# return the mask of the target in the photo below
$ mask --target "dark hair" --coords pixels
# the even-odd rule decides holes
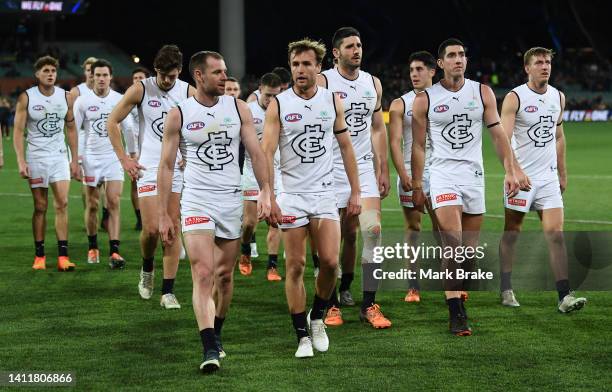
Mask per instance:
[[[413,53],[412,53],[409,58],[408,62],[409,66],[413,61],[421,61],[427,68],[432,69],[436,69],[436,61],[431,53],[427,51],[418,51]]]
[[[333,48],[339,49],[343,39],[348,37],[355,36],[359,37],[360,39],[360,34],[358,30],[352,27],[340,27],[334,34],[332,40],[332,44]]]
[[[273,73],[265,73],[261,78],[259,84],[261,86],[266,86],[274,88],[279,87],[281,86],[282,82],[279,76]]]
[[[47,65],[50,65],[56,68],[56,71],[58,67],[59,69],[59,64],[58,60],[53,57],[47,55],[42,57],[38,58],[34,64],[34,67],[35,71],[38,71]]]
[[[191,56],[189,64],[189,71],[192,77],[193,77],[195,69],[197,68],[204,72],[206,68],[206,65],[208,57],[211,57],[219,60],[223,60],[223,56],[217,52],[211,51],[200,51]]]
[[[163,73],[168,73],[174,69],[181,69],[183,61],[183,56],[178,46],[174,45],[164,45],[157,53],[154,59],[153,65],[156,70]]]
[[[286,68],[282,67],[275,67],[271,72],[276,75],[280,78],[282,84],[286,84],[291,82],[291,74]]]
[[[93,76],[96,67],[108,67],[110,75],[114,74],[113,73],[113,69],[112,66],[110,62],[104,59],[98,59],[93,63],[91,65],[90,71]]]
[[[234,77],[228,77],[227,76],[226,81],[234,82],[240,84],[240,82]]]
[[[438,57],[439,59],[443,59],[445,55],[445,51],[448,46],[458,45],[463,47],[467,53],[467,49],[463,43],[463,42],[456,38],[449,38],[444,41],[439,45],[438,50]]]
[[[144,73],[147,78],[150,77],[150,71],[146,68],[141,66],[132,70],[132,76],[136,74],[137,73]]]

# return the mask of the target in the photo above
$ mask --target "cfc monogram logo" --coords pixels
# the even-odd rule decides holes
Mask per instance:
[[[233,161],[234,157],[233,153],[226,148],[230,145],[232,139],[228,137],[226,130],[221,132],[210,133],[207,135],[209,139],[200,145],[196,153],[198,158],[209,166],[209,170],[214,171],[219,170],[223,170],[224,166],[225,165]]]
[[[38,130],[42,133],[44,137],[51,137],[60,132],[61,130],[58,125],[59,120],[60,121],[59,117],[57,113],[47,113],[44,118],[37,122],[37,126]]]
[[[453,115],[453,121],[446,125],[442,131],[441,134],[444,139],[452,145],[452,149],[462,149],[466,143],[468,143],[474,139],[474,136],[469,131],[472,121],[468,119],[467,114],[463,114],[459,115]]]
[[[363,131],[367,128],[367,124],[364,119],[369,113],[369,109],[367,109],[365,103],[351,103],[351,107],[346,111],[345,118],[346,122],[349,127],[350,131],[350,136],[356,137],[358,133]]]
[[[530,128],[527,132],[529,138],[535,142],[535,147],[545,147],[546,144],[554,139],[554,134],[550,131],[556,126],[551,116],[540,116],[539,121]]]
[[[164,120],[167,114],[167,112],[162,112],[162,116],[154,121],[153,120],[152,126],[151,126],[154,133],[159,139],[161,142],[163,137],[163,132]]]
[[[291,144],[292,148],[297,155],[301,157],[301,163],[314,163],[316,158],[320,157],[326,152],[326,148],[320,144],[324,136],[324,133],[321,129],[321,124],[315,125],[305,125],[305,129],[304,132],[295,137]]]
[[[94,131],[101,137],[108,137],[108,132],[106,126],[107,119],[109,115],[109,114],[106,113],[101,115],[99,118],[95,120],[92,126]]]

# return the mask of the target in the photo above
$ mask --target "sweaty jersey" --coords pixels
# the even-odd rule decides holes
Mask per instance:
[[[210,107],[201,104],[193,97],[183,101],[178,105],[182,118],[180,150],[186,163],[184,174],[184,189],[191,189],[222,193],[232,193],[240,191],[241,175],[238,161],[241,125],[242,121],[238,111],[236,99],[230,96],[223,95],[218,97],[217,103]]]
[[[432,145],[431,172],[431,184],[475,185],[484,186],[484,172],[482,154],[482,120],[484,112],[484,106],[480,90],[481,84],[466,78],[464,85],[455,93],[442,86],[440,82],[425,90],[429,98],[428,117],[428,132],[430,136]]]
[[[413,138],[412,133],[412,107],[417,93],[413,90],[399,97],[403,103],[404,110],[403,111],[403,150],[405,167],[411,167],[411,158]],[[431,163],[431,142],[429,132],[426,136],[425,155],[425,161],[424,168],[428,168]]]
[[[26,160],[55,159],[66,157],[66,147],[64,139],[64,124],[68,109],[68,105],[66,91],[56,86],[51,96],[46,96],[42,94],[37,86],[27,89],[26,94],[28,99],[26,128],[27,132]]]
[[[561,93],[552,86],[548,85],[546,93],[540,94],[530,89],[526,83],[511,90],[518,96],[519,103],[512,139],[512,145],[516,158],[526,175],[535,180],[553,180],[557,178],[556,126],[560,122],[561,110]]]
[[[139,153],[140,151],[139,163],[148,169],[157,168],[161,157],[161,146],[163,134],[163,126],[166,115],[170,110],[178,105],[178,103],[188,98],[189,84],[183,81],[177,79],[173,87],[167,91],[160,88],[156,82],[156,77],[150,77],[141,81],[144,88],[144,93],[141,101],[138,106],[139,124]]]
[[[359,172],[362,173],[374,170],[371,137],[372,116],[374,112],[377,99],[377,94],[373,77],[369,73],[360,70],[358,77],[354,80],[347,79],[340,74],[336,67],[322,72],[327,82],[327,88],[338,95],[343,105],[346,121],[354,150]],[[340,150],[338,143],[334,140],[333,147],[334,166],[335,176],[341,174],[346,183],[348,183]]]
[[[318,86],[315,95],[309,99],[305,99],[297,95],[292,87],[276,96],[279,107],[279,114],[281,125],[279,141],[280,159],[280,167],[283,193],[327,193],[333,191],[333,128],[336,119],[336,115],[333,92]]]
[[[123,96],[114,90],[109,90],[109,93],[103,97],[98,96],[94,92],[78,97],[74,104],[73,112],[74,111],[76,126],[84,129],[84,150],[81,155],[90,157],[93,156],[104,156],[115,157],[113,148],[108,135],[108,131],[106,125],[107,119],[113,109]],[[132,123],[129,117],[121,122],[121,127],[124,134],[131,133]]]

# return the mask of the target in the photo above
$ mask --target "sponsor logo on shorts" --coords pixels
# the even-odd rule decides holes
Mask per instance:
[[[99,107],[94,105],[90,106],[89,106],[87,110],[90,111],[94,112],[99,110]]]
[[[341,91],[339,91],[334,92],[338,95],[340,99],[344,99],[349,95],[345,92]]]
[[[244,192],[243,190],[243,195],[246,196],[257,196],[259,195],[259,191],[257,190],[245,190]]]
[[[33,178],[29,180],[29,183],[33,185],[38,184],[42,184],[43,182],[43,178],[41,177],[37,178]]]
[[[533,113],[538,111],[538,107],[536,106],[531,105],[526,107],[525,107],[524,111],[529,113]]]
[[[199,216],[195,216],[193,217],[189,217],[185,218],[185,225],[187,226],[197,224],[201,224],[210,222],[210,218],[209,217]]]
[[[447,111],[449,110],[449,106],[447,105],[439,105],[434,108],[434,112],[438,113],[442,113]]]
[[[400,195],[400,201],[403,202],[410,202],[410,204],[413,200],[412,196],[408,195]]]
[[[508,204],[511,205],[516,206],[525,207],[527,203],[527,200],[523,199],[511,198],[508,199]]]
[[[186,129],[192,131],[196,131],[204,128],[205,125],[204,122],[200,121],[196,121],[188,124],[187,123]]]
[[[42,105],[34,105],[32,108],[33,110],[38,111],[44,110],[44,106]]]
[[[255,124],[261,124],[263,122],[262,119],[258,118],[253,118],[254,125]]]
[[[149,106],[152,107],[159,107],[161,106],[161,102],[157,100],[149,100],[148,103]]]
[[[297,219],[297,217],[295,216],[291,216],[283,215],[281,219],[281,224],[294,224]]]
[[[148,192],[155,191],[156,187],[156,185],[145,185],[138,188],[138,193],[144,193]]]
[[[95,176],[85,176],[85,182],[94,182],[95,180]]]
[[[290,113],[285,116],[285,120],[289,122],[296,122],[302,119],[302,115],[298,113]]]
[[[436,196],[436,203],[440,203],[448,201],[457,200],[457,194],[453,193],[447,193],[445,194],[441,194]]]

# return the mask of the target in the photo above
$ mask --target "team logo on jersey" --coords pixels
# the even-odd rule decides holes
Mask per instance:
[[[255,124],[261,124],[263,122],[262,119],[258,118],[253,118],[254,125]]]
[[[302,119],[302,115],[298,113],[290,113],[285,116],[285,121],[290,122],[296,122]]]
[[[154,133],[159,139],[161,141],[162,141],[163,135],[163,131],[164,121],[167,114],[167,112],[162,112],[162,115],[154,121],[153,122],[151,126]]]
[[[233,139],[228,136],[226,131],[218,131],[220,132],[208,133],[208,140],[201,144],[196,152],[197,157],[204,163],[208,165],[211,171],[223,170],[225,165],[233,161],[234,157],[233,153],[227,149]]]
[[[156,100],[149,100],[148,103],[149,106],[152,107],[156,108],[161,106],[162,105],[160,101]]]
[[[205,126],[204,122],[200,121],[194,121],[196,122],[192,122],[186,125],[186,129],[192,131],[196,131],[204,128]]]
[[[449,110],[449,106],[447,105],[439,105],[435,107],[434,110],[435,113],[441,113],[445,112]]]
[[[94,121],[92,125],[93,130],[100,136],[98,137],[108,137],[108,131],[106,127],[107,117],[108,119],[109,114],[107,113],[102,113],[99,118]]]
[[[51,137],[63,130],[58,126],[60,119],[57,113],[46,113],[45,118],[44,118],[37,122],[37,129],[42,133],[44,137]]]
[[[367,117],[370,111],[367,107],[365,103],[356,103],[352,102],[350,108],[346,112],[345,118],[346,122],[349,127],[350,131],[350,135],[354,137],[367,128],[367,123],[364,119],[364,117]]]
[[[324,136],[320,123],[315,125],[305,125],[304,132],[295,137],[291,143],[292,148],[296,154],[301,157],[301,163],[314,163],[315,159],[325,154],[326,148],[320,144]]]
[[[469,132],[469,129],[473,121],[469,119],[466,113],[458,115],[453,115],[453,120],[445,126],[441,133],[442,137],[451,144],[452,149],[462,149],[466,143],[470,142],[474,139],[474,135]]]
[[[42,105],[34,105],[32,108],[33,110],[38,111],[44,110],[44,106]]]
[[[533,105],[532,105],[525,107],[524,111],[528,113],[533,113],[538,111],[538,107]]]
[[[341,91],[337,91],[335,92],[340,99],[344,99],[349,95],[345,92]]]
[[[555,123],[552,118],[552,116],[540,116],[539,121],[529,128],[527,132],[529,138],[535,142],[535,147],[545,147],[546,143],[551,141],[556,137],[551,130],[555,127]]]
[[[99,110],[99,107],[94,105],[93,105],[89,107],[88,107],[87,111],[91,111],[94,112]]]

